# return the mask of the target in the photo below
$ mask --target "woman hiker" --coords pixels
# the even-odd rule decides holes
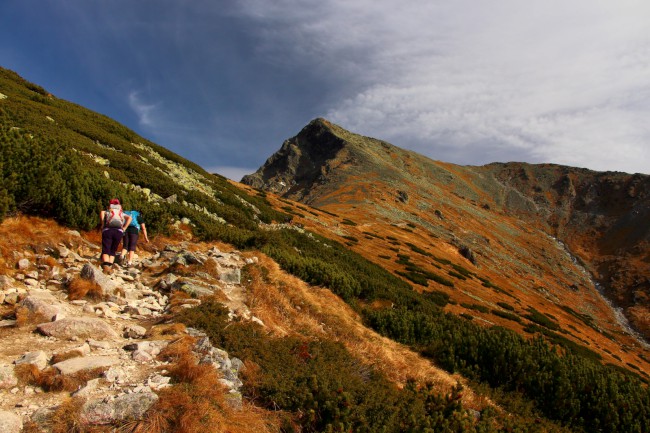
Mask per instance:
[[[109,208],[100,212],[100,219],[102,226],[102,253],[101,257],[102,263],[102,269],[106,274],[111,272],[115,257],[119,244],[122,239],[125,228],[130,224],[132,218],[124,213],[118,199],[115,198],[110,200]]]
[[[132,218],[130,223],[126,229],[123,238],[123,248],[122,248],[120,261],[123,265],[128,251],[128,261],[125,266],[133,266],[133,259],[137,244],[140,231],[144,235],[144,239],[148,243],[149,241],[145,224],[141,219],[141,213],[135,210],[125,211],[124,213]]]

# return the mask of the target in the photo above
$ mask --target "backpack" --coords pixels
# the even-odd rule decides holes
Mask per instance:
[[[125,221],[125,217],[123,213],[121,205],[110,205],[109,209],[106,212],[104,226],[106,228],[122,228]]]

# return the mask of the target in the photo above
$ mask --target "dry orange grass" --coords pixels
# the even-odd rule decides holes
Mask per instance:
[[[273,260],[259,253],[260,265],[249,270],[251,281],[247,287],[251,310],[277,335],[294,335],[323,336],[343,343],[350,352],[364,363],[380,371],[391,380],[402,387],[408,379],[414,379],[420,383],[429,382],[433,383],[441,393],[447,393],[459,382],[465,382],[460,376],[450,374],[434,366],[431,362],[404,346],[380,335],[364,326],[359,316],[346,304],[329,290],[310,286],[304,282],[282,271]],[[470,408],[481,409],[490,403],[486,398],[476,395],[468,387],[463,396],[463,405]],[[266,268],[265,274],[259,269]]]
[[[161,324],[152,326],[147,333],[147,338],[153,339],[160,338],[164,339],[177,337],[184,333],[186,328],[184,324],[178,323],[170,323],[168,324]]]
[[[84,356],[81,350],[77,349],[73,349],[68,351],[59,353],[55,353],[50,361],[50,364],[56,364],[64,361],[70,359]]]
[[[69,242],[72,237],[69,233],[67,229],[58,225],[53,221],[35,217],[19,216],[5,219],[0,225],[0,269],[4,273],[11,274],[15,272],[17,258],[14,253],[21,253],[25,252],[34,253],[39,253],[44,252],[47,247],[52,247],[61,242]]]
[[[78,277],[76,277],[68,283],[68,300],[79,300],[87,297],[90,299],[97,301],[103,299],[103,292],[101,287],[96,283],[92,281]]]
[[[86,424],[81,421],[79,416],[85,399],[79,398],[68,398],[53,411],[48,417],[48,431],[52,433],[110,433],[115,431],[112,426],[95,426]],[[32,422],[26,424],[23,429],[23,433],[43,433],[42,428]]]
[[[198,364],[198,360],[192,352],[192,348],[196,342],[194,338],[185,336],[168,345],[160,354],[161,358],[172,363],[165,366],[176,385],[159,392],[159,399],[142,420],[125,424],[119,430],[123,432],[136,433],[203,433],[207,431],[238,433],[252,432],[259,433],[279,432],[275,414],[255,408],[247,404],[238,410],[232,408],[226,399],[227,389],[219,382],[220,374],[211,364]]]
[[[71,392],[75,391],[92,379],[99,378],[106,368],[100,368],[81,371],[75,374],[69,375],[62,375],[53,367],[49,367],[43,370],[39,370],[34,364],[19,364],[14,369],[17,378],[23,383],[42,388],[45,392],[55,392],[66,391]]]
[[[41,314],[36,313],[25,307],[21,306],[17,306],[15,309],[16,325],[17,327],[21,327],[34,325],[50,321],[50,319]]]

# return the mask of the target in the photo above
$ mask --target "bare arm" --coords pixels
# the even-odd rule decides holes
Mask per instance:
[[[129,225],[132,219],[133,218],[129,215],[126,215],[126,217],[124,225],[123,224],[122,228],[124,231]]]
[[[146,242],[148,243],[149,241],[147,233],[145,224],[143,223],[141,223],[140,226],[141,226],[141,230],[144,236]]]

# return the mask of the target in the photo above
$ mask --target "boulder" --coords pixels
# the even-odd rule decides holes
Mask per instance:
[[[80,357],[72,358],[52,365],[63,375],[70,375],[80,371],[91,370],[98,368],[107,368],[120,363],[119,358],[107,356],[96,356],[94,357]]]
[[[96,379],[92,379],[88,381],[83,387],[71,394],[75,397],[88,397],[99,387],[101,379],[97,378]]]
[[[57,248],[57,251],[60,258],[66,258],[70,255],[70,251],[65,245],[59,244]]]
[[[19,260],[17,264],[18,269],[23,270],[25,270],[29,268],[31,264],[29,260],[25,258],[23,258]]]
[[[9,276],[5,275],[0,275],[0,289],[4,290],[5,289],[12,287],[13,283],[15,283],[15,279]]]
[[[92,338],[101,340],[118,338],[118,334],[104,321],[100,319],[88,318],[67,318],[62,320],[38,325],[37,328],[42,334],[61,339],[83,339]]]
[[[9,389],[15,387],[19,381],[15,375],[13,366],[9,365],[0,365],[0,389]]]
[[[125,327],[123,331],[123,336],[126,338],[133,338],[131,339],[143,338],[147,332],[145,328],[141,326],[133,324],[130,324]]]
[[[35,351],[31,352],[28,352],[24,354],[18,359],[13,363],[17,365],[24,364],[31,364],[36,366],[39,370],[43,370],[47,366],[48,362],[48,358],[47,354],[43,351]]]
[[[223,269],[220,274],[219,279],[223,282],[229,284],[241,284],[241,270],[238,268],[230,268],[228,269]]]
[[[210,296],[214,294],[214,290],[203,286],[185,281],[178,281],[173,285],[174,289],[182,291],[193,297]]]
[[[25,308],[33,314],[42,317],[46,320],[51,321],[62,317],[65,309],[63,305],[59,302],[47,291],[47,295],[40,294],[38,295],[31,294],[22,301],[20,305]]]
[[[89,400],[83,406],[81,412],[81,418],[82,422],[94,425],[110,424],[119,421],[141,419],[148,409],[158,400],[158,396],[151,392],[144,392],[142,393],[124,394],[120,395],[113,399],[104,399],[104,398]]]
[[[80,273],[81,278],[89,280],[96,283],[101,287],[103,294],[112,294],[117,287],[117,283],[109,277],[103,273],[100,269],[89,263],[85,263]]]
[[[0,431],[4,433],[17,433],[21,432],[23,427],[22,418],[18,415],[8,411],[0,411]]]
[[[20,296],[18,292],[12,292],[10,293],[6,293],[5,296],[4,303],[11,305],[15,305],[18,303]]]
[[[51,418],[55,412],[54,408],[42,407],[33,412],[30,417],[30,421],[36,425],[40,432],[51,432],[51,427],[52,420]]]

